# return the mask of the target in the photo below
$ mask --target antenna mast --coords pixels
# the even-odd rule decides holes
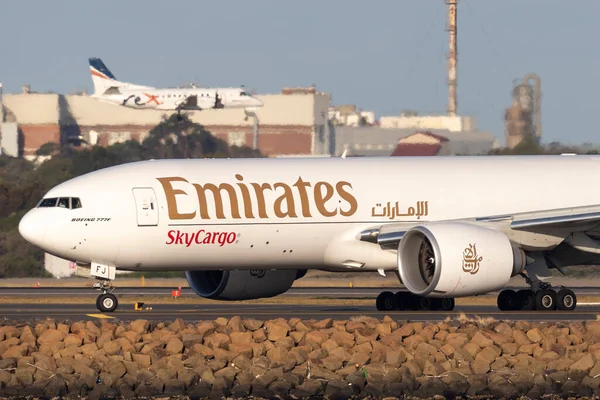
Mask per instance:
[[[446,4],[448,5],[448,23],[449,41],[448,64],[448,75],[449,95],[448,116],[456,116],[457,102],[457,21],[457,10],[458,0],[446,0]]]

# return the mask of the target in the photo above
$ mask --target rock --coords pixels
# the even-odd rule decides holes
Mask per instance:
[[[328,339],[328,335],[325,332],[321,331],[312,331],[307,333],[305,337],[305,341],[308,343],[314,343],[320,346],[323,343]]]
[[[216,348],[223,348],[230,343],[231,343],[231,339],[226,335],[222,333],[215,333],[205,338],[205,342],[208,347],[214,350]]]
[[[595,364],[595,360],[592,354],[588,354],[584,356],[583,356],[580,360],[570,365],[569,370],[572,371],[583,371],[587,372],[593,368]]]
[[[168,329],[172,332],[179,332],[185,329],[186,327],[184,320],[180,318],[177,318],[175,321],[168,325]]]
[[[297,398],[305,398],[314,397],[323,394],[323,388],[324,384],[317,380],[307,380],[289,392],[291,395]]]
[[[165,348],[166,353],[171,355],[176,354],[180,354],[182,351],[184,346],[182,341],[180,339],[176,338],[172,338],[168,340],[168,341]]]
[[[267,330],[267,339],[273,342],[281,340],[286,337],[290,329],[286,322],[286,325],[281,324],[277,324],[273,323],[268,325]]]
[[[231,342],[232,344],[251,343],[253,342],[253,336],[252,332],[232,332],[230,335]]]
[[[541,332],[538,328],[534,328],[529,330],[528,330],[526,335],[529,340],[534,343],[538,343],[542,342],[543,338],[543,336]]]
[[[2,355],[2,359],[20,358],[21,357],[25,356],[27,353],[27,346],[25,345],[20,345],[18,346],[13,346],[9,348]]]
[[[319,321],[312,324],[313,329],[315,329],[322,330],[331,328],[333,325],[333,321],[331,318],[327,318]]]
[[[263,327],[263,322],[258,320],[252,319],[243,319],[242,321],[242,325],[248,330],[253,332]]]
[[[37,343],[41,345],[46,344],[52,344],[57,342],[61,342],[65,338],[65,334],[62,332],[55,329],[45,329],[39,336],[37,340]]]

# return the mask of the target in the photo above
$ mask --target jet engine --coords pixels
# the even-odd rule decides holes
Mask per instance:
[[[420,296],[437,297],[456,297],[482,294],[502,289],[509,282],[510,278],[522,272],[526,263],[526,256],[523,250],[512,244],[506,235],[498,230],[466,223],[450,222],[441,222],[422,225],[411,228],[403,235],[398,248],[398,268],[401,281],[409,291]]]
[[[214,270],[210,271],[186,271],[186,278],[192,290],[201,297],[217,300],[244,300],[273,297],[285,292],[291,287],[295,280],[301,278],[306,274],[306,270]]]

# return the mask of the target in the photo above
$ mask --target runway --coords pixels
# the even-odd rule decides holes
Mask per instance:
[[[144,307],[151,306],[152,310],[135,311],[133,304],[121,304],[114,313],[100,313],[95,307],[95,301],[88,304],[0,304],[0,316],[4,319],[4,323],[41,320],[50,318],[56,321],[66,320],[71,321],[104,319],[113,320],[123,320],[146,319],[152,321],[171,321],[177,318],[181,318],[187,321],[213,320],[219,317],[228,317],[238,316],[263,320],[279,318],[323,319],[330,318],[341,320],[346,320],[356,316],[368,316],[379,318],[387,315],[396,320],[421,321],[441,321],[449,317],[453,320],[463,314],[471,318],[479,317],[484,318],[490,317],[499,320],[555,321],[576,321],[595,320],[600,311],[600,305],[578,305],[576,310],[547,312],[541,311],[526,311],[502,312],[492,306],[458,306],[451,312],[416,311],[406,312],[389,312],[377,311],[374,306],[337,306],[280,304],[226,304],[222,303],[194,305],[162,304],[145,304]]]
[[[280,295],[289,297],[342,298],[376,298],[378,294],[384,291],[390,291],[395,292],[404,290],[403,288],[393,287],[292,287],[286,292]],[[96,297],[99,293],[91,287],[0,287],[0,296],[57,296]],[[175,287],[119,287],[117,284],[115,294],[122,295],[146,295],[150,296],[159,295],[170,296],[172,290],[178,289]],[[600,295],[600,288],[596,287],[569,287],[578,295]],[[188,287],[182,287],[180,297],[196,297],[197,295]],[[497,296],[498,292],[491,292],[482,296]],[[506,289],[521,289],[525,287],[506,287]]]

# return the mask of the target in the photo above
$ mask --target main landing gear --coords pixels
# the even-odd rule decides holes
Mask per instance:
[[[118,301],[116,296],[112,293],[115,288],[111,284],[109,279],[104,279],[98,278],[96,283],[92,287],[102,292],[98,297],[96,301],[96,305],[98,309],[102,312],[114,312],[118,306]]]
[[[577,301],[575,293],[571,290],[567,288],[562,288],[559,290],[553,289],[548,283],[543,283],[537,291],[530,289],[524,289],[516,291],[507,289],[500,292],[497,301],[498,308],[502,311],[527,310],[541,310],[545,311],[562,310],[570,311],[575,309]]]
[[[455,304],[454,298],[431,298],[419,296],[411,293],[401,291],[394,293],[388,291],[380,293],[376,300],[376,306],[378,311],[417,311],[421,310],[438,311],[453,311]]]

